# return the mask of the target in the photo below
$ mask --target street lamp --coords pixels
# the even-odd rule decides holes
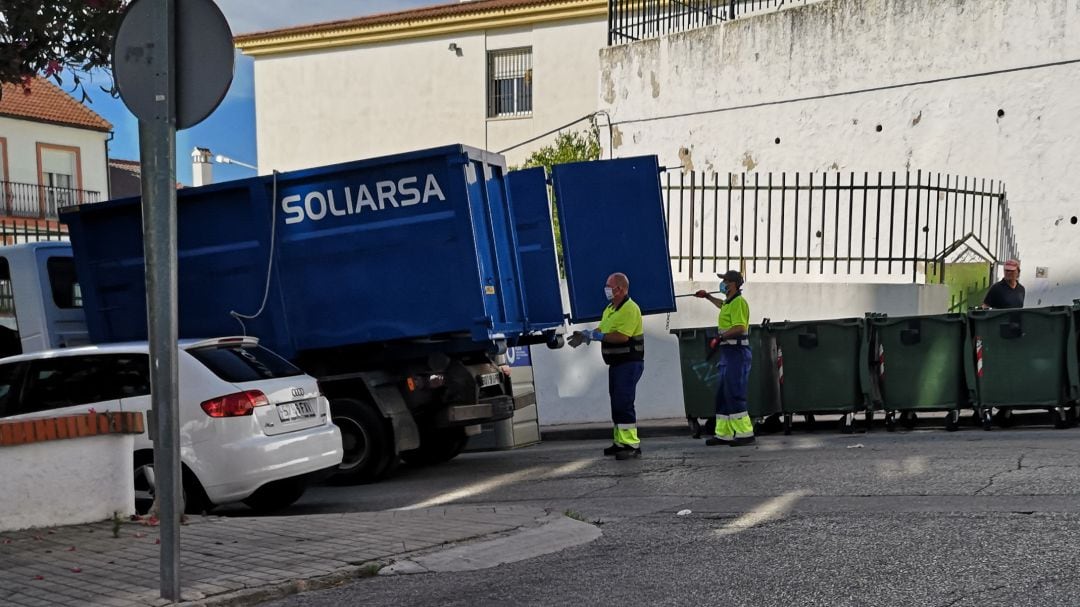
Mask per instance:
[[[231,164],[241,166],[253,170],[258,171],[258,167],[241,161],[236,160],[226,156],[218,154],[214,156],[215,163],[224,164]]]

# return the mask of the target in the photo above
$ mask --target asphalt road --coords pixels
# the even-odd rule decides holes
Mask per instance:
[[[842,435],[830,432],[762,437],[754,448],[707,447],[689,438],[644,438],[642,460],[619,462],[602,456],[603,441],[559,441],[510,452],[470,453],[438,467],[404,470],[398,477],[379,484],[353,487],[315,487],[289,512],[295,514],[430,507],[446,504],[536,504],[598,524],[603,535],[593,542],[537,558],[478,571],[373,577],[344,587],[300,595],[270,604],[278,606],[383,605],[770,605],[1069,606],[1080,604],[1080,430],[1019,429],[987,431],[967,429],[951,434],[938,430]]]

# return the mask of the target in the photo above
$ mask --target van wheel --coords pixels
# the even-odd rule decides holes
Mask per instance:
[[[138,515],[144,515],[150,512],[157,495],[157,479],[154,469],[153,451],[147,450],[136,453],[134,457],[134,472],[135,510]],[[200,514],[210,510],[213,506],[196,478],[187,467],[181,465],[182,474],[181,511],[190,514]]]
[[[271,513],[284,509],[296,502],[304,493],[306,489],[306,483],[297,479],[288,479],[280,481],[276,481],[263,486],[250,496],[243,500],[244,504],[259,513]]]
[[[420,447],[414,450],[401,452],[401,457],[407,464],[422,466],[437,464],[451,460],[463,451],[468,441],[468,437],[465,433],[464,428],[450,428],[429,431],[422,434]]]
[[[378,480],[393,456],[392,439],[381,415],[372,404],[357,400],[344,398],[332,400],[330,404],[332,420],[338,427],[342,435],[343,460],[331,481],[338,484],[356,484],[373,482]]]

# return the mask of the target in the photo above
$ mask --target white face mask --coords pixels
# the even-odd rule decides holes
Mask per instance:
[[[604,290],[606,298],[609,301],[613,300],[613,289],[610,287],[606,287],[606,285]]]

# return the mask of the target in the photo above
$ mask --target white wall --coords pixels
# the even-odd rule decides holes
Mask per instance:
[[[787,283],[747,283],[744,293],[751,307],[751,323],[758,324],[764,317],[775,321],[859,317],[868,312],[879,312],[895,316],[946,313],[948,305],[948,288],[941,285]],[[542,346],[531,347],[540,423],[544,425],[611,421],[607,390],[607,369],[596,346],[550,350]],[[715,327],[718,310],[706,301],[690,297],[677,298],[678,311],[670,316],[658,315],[645,317],[646,349],[645,373],[638,386],[636,409],[639,420],[685,416],[681,388],[681,374],[677,339],[668,332],[671,328]],[[675,295],[692,293],[699,289],[715,290],[718,283],[676,281]]]
[[[0,532],[36,527],[82,524],[110,519],[115,512],[125,519],[134,513],[133,452],[133,434],[110,434],[83,438],[40,442],[0,448]]]
[[[82,180],[81,189],[99,192],[102,200],[108,199],[107,165],[105,143],[109,133],[4,117],[0,117],[0,136],[7,139],[8,181],[32,184],[38,184],[38,166],[37,143],[79,148]]]
[[[616,156],[658,153],[662,164],[678,167],[688,160],[700,171],[932,171],[1005,181],[1022,257],[1029,305],[1063,304],[1080,295],[1080,266],[1075,262],[1080,226],[1080,169],[1078,149],[1080,97],[1080,4],[1063,0],[827,0],[820,3],[749,17],[719,26],[604,50],[601,54],[600,106],[612,113]],[[1035,278],[1036,265],[1048,268],[1048,278]]]
[[[600,17],[526,27],[469,32],[345,48],[255,58],[256,121],[260,171],[296,169],[456,143],[498,151],[593,112],[596,107],[596,77],[598,51],[606,43],[606,21]],[[533,114],[529,118],[486,118],[486,51],[532,45],[533,53]],[[507,153],[508,163],[517,164],[550,138]],[[461,57],[447,49],[452,42],[461,49]]]

